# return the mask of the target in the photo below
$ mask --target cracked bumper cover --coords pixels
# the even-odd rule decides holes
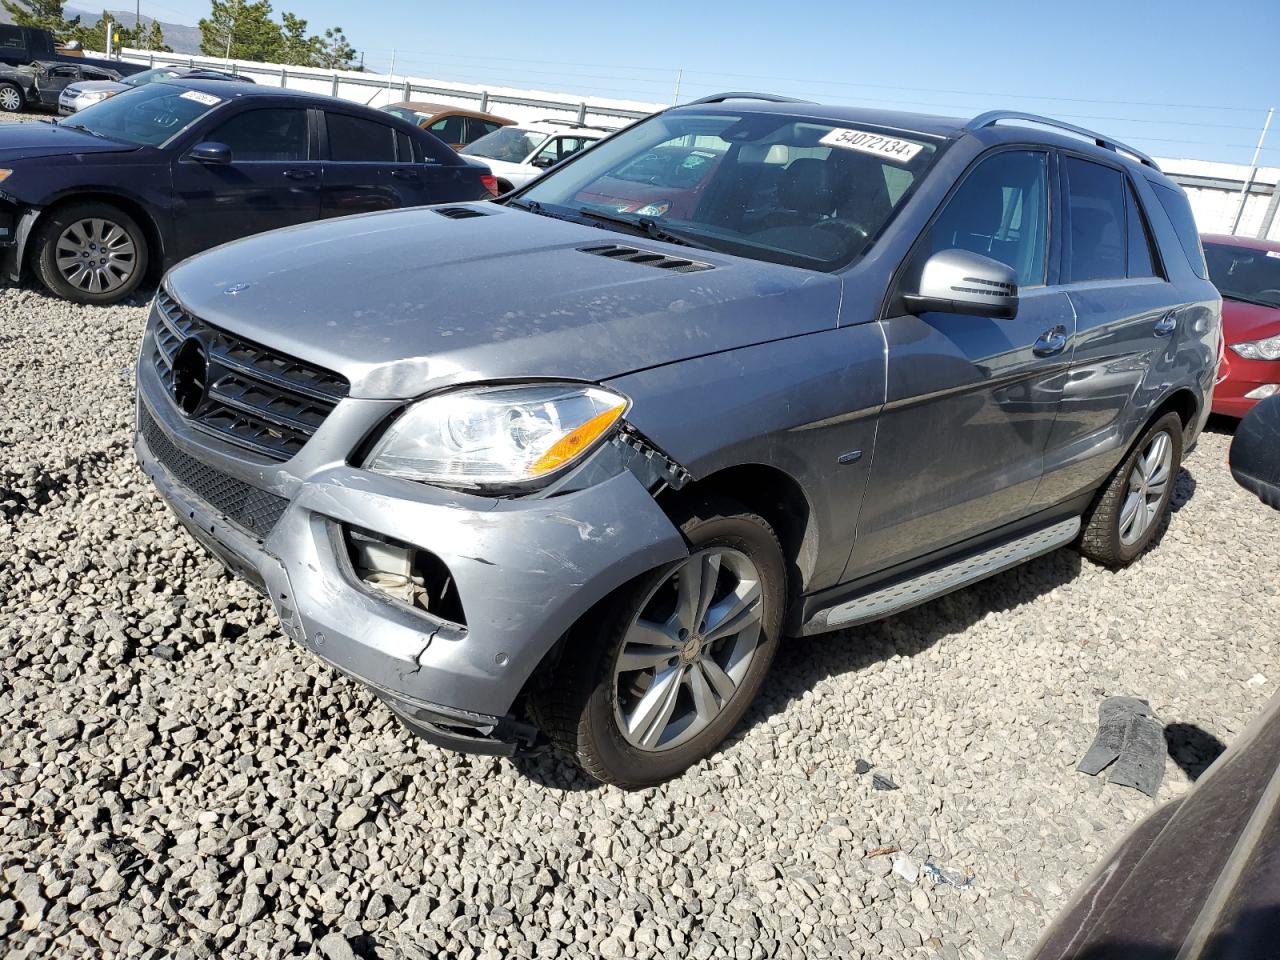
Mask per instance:
[[[374,690],[420,735],[449,747],[484,752],[511,752],[493,746],[520,733],[510,710],[530,676],[568,628],[595,603],[632,578],[688,553],[681,537],[636,475],[624,471],[585,489],[550,498],[502,500],[473,496],[359,470],[345,463],[347,450],[383,421],[396,404],[367,400],[343,400],[301,453],[285,464],[266,463],[192,427],[171,403],[148,364],[139,363],[139,399],[166,437],[181,451],[209,468],[290,501],[274,527],[262,540],[234,524],[184,486],[155,457],[140,433],[135,440],[136,456],[162,496],[188,530],[230,568],[269,595],[286,634],[318,656]],[[340,537],[346,524],[428,549],[449,566],[468,617],[466,627],[405,607],[363,586],[352,572]]]

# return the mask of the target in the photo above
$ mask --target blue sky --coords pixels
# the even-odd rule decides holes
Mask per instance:
[[[726,89],[766,90],[832,103],[852,103],[967,116],[995,106],[1031,110],[1093,127],[1156,155],[1248,163],[1269,106],[1280,108],[1280,0],[1250,0],[1213,4],[1183,0],[1082,0],[1053,4],[1037,0],[881,0],[877,2],[676,2],[661,0],[626,5],[568,0],[422,3],[408,0],[281,0],[273,5],[307,18],[313,30],[340,24],[371,68],[386,71],[396,50],[397,73],[670,103],[681,71],[680,100]],[[193,24],[209,10],[205,0],[142,0],[143,14]],[[1280,116],[1262,154],[1262,164],[1280,165]]]

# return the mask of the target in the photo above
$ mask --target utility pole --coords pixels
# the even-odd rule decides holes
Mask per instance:
[[[679,68],[678,70],[673,99],[673,105],[678,104],[682,79],[683,68]]]
[[[1235,235],[1242,219],[1249,193],[1256,175],[1261,151],[1274,114],[1274,108],[1269,108],[1264,125],[1252,158],[1250,171],[1243,184],[1234,220],[1230,233]]]
[[[139,42],[142,37],[141,27],[140,0],[136,0],[135,15],[135,42]]]
[[[390,70],[388,77],[386,91],[389,99],[388,102],[393,102],[391,98],[391,90],[395,72],[396,60],[396,51],[393,47],[392,52]]]
[[[105,44],[106,48],[105,53],[107,59],[111,59],[113,50],[112,35],[113,35],[112,22],[108,19],[104,17],[104,28]]]
[[[231,58],[232,43],[235,25],[239,9],[239,0],[237,0],[235,8],[232,10],[230,24],[227,36],[226,51],[226,58],[229,62]]]

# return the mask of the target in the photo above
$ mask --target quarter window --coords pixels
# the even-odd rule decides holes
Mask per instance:
[[[1158,258],[1143,211],[1131,183],[1126,188],[1126,205],[1128,270],[1127,275],[1131,278],[1143,278],[1159,276],[1160,272],[1157,266]]]
[[[467,142],[472,142],[501,128],[501,124],[490,121],[481,120],[477,118],[468,118],[467,123]]]
[[[330,160],[340,162],[394,163],[396,158],[395,131],[389,126],[365,119],[340,114],[326,113]]]
[[[1016,271],[1020,288],[1042,285],[1046,282],[1046,266],[1048,194],[1047,154],[1037,151],[1006,151],[984,160],[971,172],[948,202],[930,230],[922,260],[935,253],[950,249],[961,249],[998,260]]]
[[[256,109],[240,114],[222,124],[209,136],[209,140],[226,144],[230,149],[234,162],[293,162],[308,159],[308,143],[306,114],[302,109]]]
[[[1196,275],[1206,280],[1209,275],[1205,262],[1205,258],[1190,205],[1185,194],[1159,183],[1152,182],[1153,191],[1169,219],[1192,268]]]
[[[429,130],[447,144],[458,144],[464,142],[464,118],[459,116],[450,116],[441,119],[430,125]]]
[[[1063,167],[1067,183],[1067,236],[1064,273],[1066,282],[1080,282],[1124,278],[1127,274],[1125,252],[1125,224],[1126,186],[1123,174],[1114,168],[1072,157],[1063,157]]]

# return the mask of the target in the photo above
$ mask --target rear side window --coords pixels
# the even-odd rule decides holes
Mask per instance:
[[[396,158],[395,130],[389,126],[365,119],[339,114],[326,113],[330,160],[340,162],[394,163]]]
[[[0,25],[0,51],[9,50],[26,50],[22,31],[20,27]]]
[[[1208,272],[1198,232],[1190,206],[1185,194],[1159,183],[1151,182],[1154,192],[1171,223],[1179,241],[1195,274],[1203,279],[1208,279]]]
[[[1128,184],[1126,190],[1126,207],[1128,268],[1127,275],[1131,278],[1142,278],[1162,276],[1158,266],[1159,260],[1144,213],[1131,184]]]
[[[226,144],[231,150],[233,162],[293,162],[308,159],[308,142],[306,112],[300,109],[262,109],[248,111],[231,118],[220,126],[209,136],[209,140]]]
[[[501,124],[490,121],[481,120],[477,118],[468,118],[467,123],[467,134],[466,138],[467,142],[471,142],[480,138],[501,128]]]
[[[1005,151],[983,160],[966,178],[949,200],[930,230],[924,249],[924,257],[949,249],[960,249],[998,260],[1016,271],[1020,288],[1045,284],[1048,194],[1047,183],[1048,155],[1038,151]]]
[[[428,129],[447,144],[458,144],[464,142],[464,118],[460,116],[450,116],[439,120],[431,124]]]
[[[1072,157],[1065,157],[1062,162],[1067,184],[1067,236],[1064,277],[1066,283],[1125,278],[1127,274],[1125,250],[1126,224],[1126,185],[1123,174],[1114,168]]]

